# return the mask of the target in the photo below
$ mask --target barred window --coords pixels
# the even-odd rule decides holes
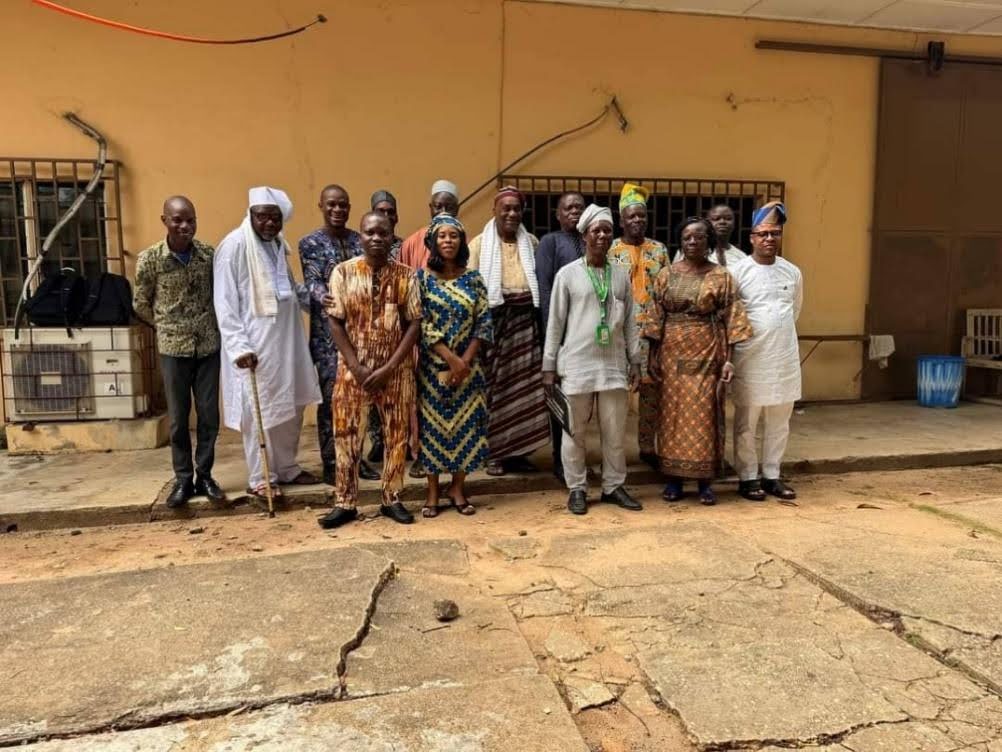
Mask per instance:
[[[12,325],[19,296],[28,270],[36,258],[45,238],[79,194],[83,193],[96,168],[96,162],[85,160],[31,159],[2,157],[0,161],[0,326]],[[119,164],[109,160],[105,165],[100,182],[69,223],[63,228],[46,257],[38,280],[67,266],[84,276],[94,276],[103,271],[124,272],[122,232],[120,216]]]
[[[736,224],[732,242],[747,252],[750,248],[751,219],[756,208],[766,202],[785,199],[785,183],[780,181],[673,178],[643,178],[623,177],[613,178],[558,176],[523,176],[507,175],[500,178],[499,185],[514,185],[526,195],[527,201],[523,222],[527,229],[538,237],[560,228],[554,213],[561,194],[570,191],[581,192],[586,202],[608,207],[612,210],[618,236],[620,230],[618,205],[621,188],[625,182],[637,183],[649,189],[651,193],[648,203],[648,236],[665,243],[674,256],[677,249],[674,236],[677,225],[688,216],[704,216],[714,205],[721,203],[729,205],[735,213]]]

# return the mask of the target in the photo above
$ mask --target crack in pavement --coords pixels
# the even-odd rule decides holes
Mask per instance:
[[[347,673],[346,665],[349,655],[361,646],[369,632],[380,596],[390,582],[394,580],[398,571],[394,562],[389,559],[378,576],[371,590],[357,630],[346,642],[339,647],[336,668],[337,684],[329,688],[309,692],[282,694],[251,701],[244,700],[226,701],[207,707],[149,714],[149,709],[132,710],[107,721],[62,732],[41,732],[0,739],[0,748],[10,748],[52,740],[67,740],[111,732],[146,729],[190,721],[215,719],[226,716],[261,710],[276,705],[295,705],[324,702],[350,702],[360,698],[348,698],[346,685]],[[372,693],[368,698],[391,693]]]
[[[973,633],[924,617],[896,611],[870,602],[799,563],[776,554],[772,554],[812,583],[879,626],[891,625],[891,631],[912,647],[919,650],[948,668],[960,671],[969,679],[998,696],[1002,697],[1002,685],[963,661],[952,657],[949,650],[941,650],[920,635],[908,629],[903,622],[904,618],[923,621],[970,636],[993,642],[997,637]]]
[[[854,734],[866,729],[901,725],[915,722],[910,718],[899,720],[889,721],[863,722],[834,733],[821,734],[807,738],[733,740],[722,742],[699,745],[699,749],[705,752],[738,752],[742,750],[754,750],[766,747],[774,747],[794,749],[799,749],[806,746],[841,745]]]
[[[339,651],[339,660],[336,667],[338,682],[338,699],[344,699],[347,694],[347,660],[349,655],[360,647],[370,630],[373,617],[375,613],[380,596],[387,586],[396,576],[398,569],[393,561],[388,561],[386,566],[380,573],[369,595],[369,600],[359,627],[354,635],[342,645]]]

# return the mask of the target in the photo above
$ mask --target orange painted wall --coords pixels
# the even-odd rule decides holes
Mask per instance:
[[[102,129],[125,168],[123,185],[126,246],[133,254],[160,237],[159,204],[168,193],[185,192],[197,202],[201,238],[213,243],[241,220],[247,187],[265,182],[287,189],[297,206],[287,234],[294,240],[317,225],[316,194],[329,181],[349,187],[358,216],[372,190],[389,187],[401,201],[401,235],[425,221],[428,186],[437,177],[449,177],[467,190],[540,140],[593,115],[616,92],[633,126],[625,136],[610,121],[570,141],[549,148],[518,168],[526,173],[764,178],[786,180],[791,217],[786,253],[805,273],[808,294],[800,330],[813,333],[861,333],[867,299],[879,64],[877,60],[755,51],[754,40],[764,37],[923,49],[926,37],[912,34],[506,0],[386,0],[376,3],[322,0],[73,0],[74,7],[138,24],[210,36],[254,35],[303,23],[322,10],[331,22],[293,39],[246,47],[182,45],[108,30],[54,14],[21,0],[0,4],[0,97],[5,105],[0,150],[4,155],[90,157],[92,145],[56,117],[70,108]],[[858,397],[859,346],[825,345],[809,360],[804,384],[807,398],[837,399]],[[945,37],[951,52],[1002,55],[1002,39]],[[482,197],[465,208],[463,217],[475,232],[487,220],[488,200]]]

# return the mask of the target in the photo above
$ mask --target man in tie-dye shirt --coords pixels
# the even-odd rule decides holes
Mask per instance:
[[[361,231],[364,255],[335,266],[328,283],[331,300],[326,309],[333,338],[340,355],[333,399],[336,454],[335,509],[319,522],[324,528],[335,528],[357,518],[358,470],[360,462],[365,418],[371,405],[380,412],[385,440],[381,514],[403,524],[413,523],[413,517],[400,502],[399,494],[403,487],[410,412],[415,396],[413,351],[419,335],[422,311],[418,284],[413,270],[388,258],[392,235],[390,224],[384,216],[371,211],[362,218]]]

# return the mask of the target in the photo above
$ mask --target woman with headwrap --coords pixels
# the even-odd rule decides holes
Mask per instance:
[[[489,422],[488,435],[489,457],[487,473],[501,476],[507,472],[530,472],[537,469],[526,456],[547,444],[549,437],[549,422],[542,382],[542,334],[538,311],[540,304],[534,257],[538,241],[521,225],[525,199],[516,188],[508,186],[501,189],[494,198],[494,216],[486,225],[482,234],[470,241],[470,267],[479,270],[486,286],[493,323],[493,344],[485,355]]]
[[[646,237],[648,188],[627,182],[622,188],[619,205],[622,236],[615,240],[609,252],[610,261],[629,270],[638,329],[642,331],[646,325],[651,307],[655,281],[661,270],[670,264],[670,256],[665,245],[656,240]],[[650,375],[648,367],[649,351],[646,339],[641,344],[642,377],[639,390],[638,441],[641,459],[653,467],[658,468],[658,459],[655,448],[659,403],[659,386]]]
[[[493,336],[487,290],[478,271],[468,268],[469,254],[465,229],[458,219],[443,213],[433,218],[424,241],[430,253],[426,268],[417,271],[424,315],[422,326],[418,380],[418,417],[420,444],[417,463],[427,472],[428,492],[423,512],[424,517],[437,517],[440,491],[439,474],[451,473],[452,481],[446,493],[453,507],[463,515],[473,515],[475,510],[466,497],[464,486],[466,474],[483,466],[487,458],[487,416],[486,383],[479,356],[482,346],[491,344]]]
[[[663,496],[670,503],[683,498],[683,478],[698,479],[700,501],[707,506],[717,502],[710,482],[722,472],[725,432],[724,407],[724,385],[733,379],[734,367],[730,361],[733,345],[751,338],[752,330],[730,273],[708,260],[709,251],[716,246],[715,230],[706,219],[692,217],[683,221],[677,232],[683,258],[660,273],[655,283],[652,306],[644,333],[651,343],[649,370],[661,386],[661,404],[657,445],[661,471],[668,479]]]

